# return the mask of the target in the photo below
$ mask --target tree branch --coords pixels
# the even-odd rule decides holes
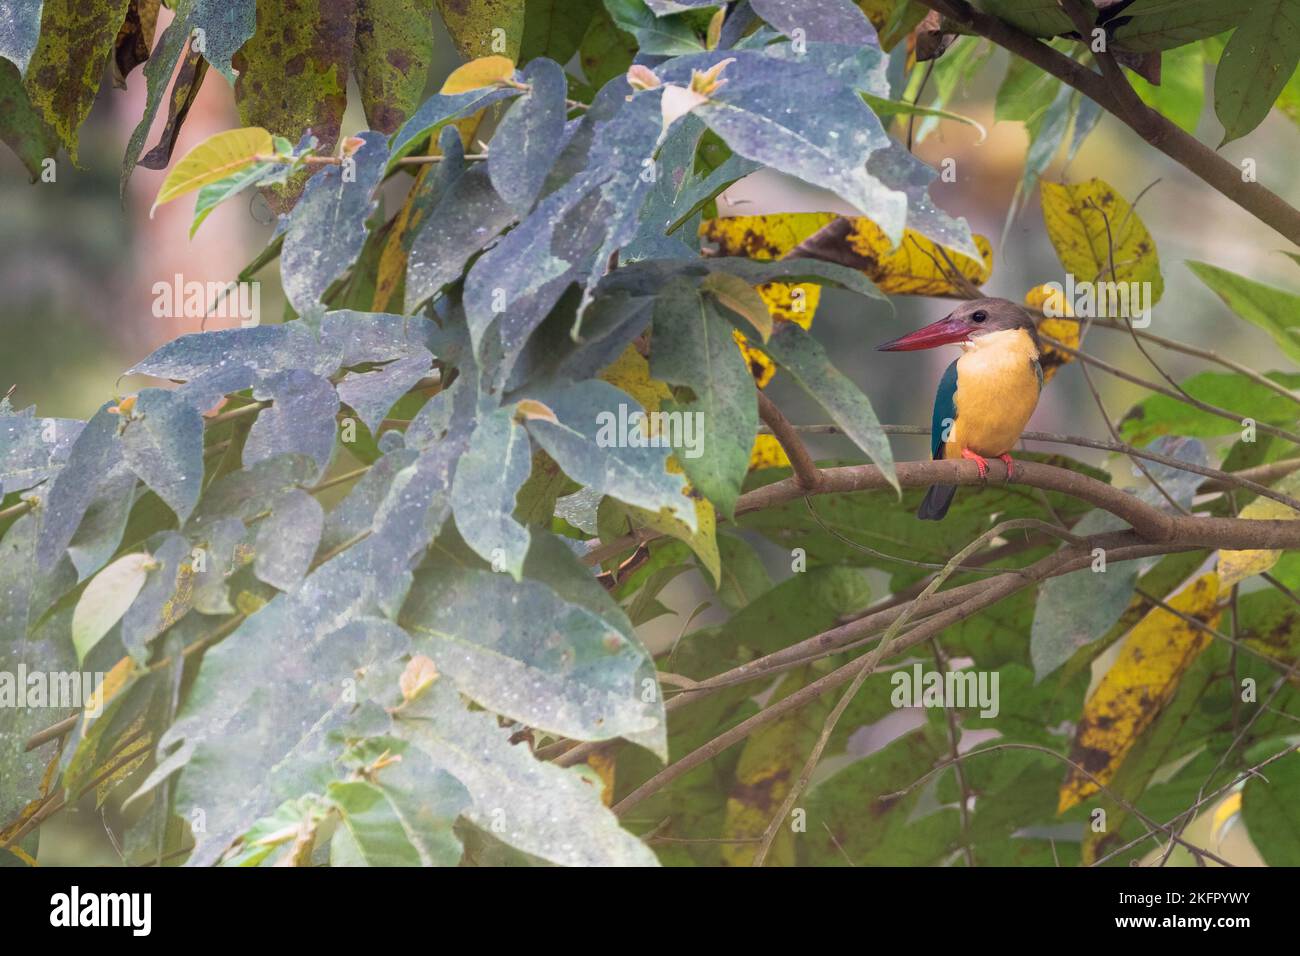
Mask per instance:
[[[1129,117],[1104,77],[1047,45],[989,14],[977,10],[964,0],[920,0],[921,4],[949,18],[974,34],[984,37],[1039,67],[1085,95],[1133,129],[1149,144],[1187,169],[1223,195],[1294,243],[1300,244],[1300,212],[1260,183],[1243,181],[1240,169],[1157,112],[1149,110],[1141,119]]]

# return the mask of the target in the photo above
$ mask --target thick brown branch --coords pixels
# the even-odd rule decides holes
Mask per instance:
[[[757,395],[760,417],[780,444],[791,464],[797,482],[807,490],[815,490],[820,484],[819,471],[795,427],[788,421],[780,410],[764,392],[757,390]]]

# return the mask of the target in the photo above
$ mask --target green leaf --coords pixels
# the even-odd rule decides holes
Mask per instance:
[[[579,61],[588,83],[595,89],[600,89],[611,80],[624,74],[631,65],[637,52],[637,42],[634,36],[617,27],[602,3],[598,7],[579,44]]]
[[[771,588],[773,583],[756,550],[741,537],[731,534],[719,534],[717,539],[721,557],[721,581],[718,588],[718,596],[725,606],[734,612],[746,607]]]
[[[1011,24],[1021,31],[1037,37],[1050,37],[1075,30],[1073,22],[1054,0],[983,0],[981,6],[989,13]]]
[[[377,782],[361,781],[331,782],[325,795],[341,813],[341,823],[331,842],[331,866],[455,866],[461,858],[461,846],[451,829],[456,818],[469,804],[469,794],[453,776],[439,769],[413,773],[411,760],[427,766],[430,762],[421,754],[408,748],[400,754],[400,762],[381,770]]]
[[[0,62],[0,139],[15,152],[35,183],[43,170],[45,161],[54,159],[59,143],[55,133],[32,107],[17,67],[8,62]]]
[[[731,324],[722,316],[714,299],[700,295],[687,280],[674,283],[657,298],[654,313],[654,347],[651,360],[651,375],[674,385],[688,387],[695,397],[690,401],[665,403],[664,412],[669,416],[661,427],[659,438],[666,441],[671,436],[674,453],[695,490],[716,504],[728,518],[734,518],[735,502],[740,493],[758,425],[756,393],[744,357],[736,347]]]
[[[1160,395],[1154,395],[1132,407],[1120,424],[1121,438],[1131,444],[1143,445],[1162,435],[1170,434],[1200,438],[1242,433],[1246,426],[1240,421],[1204,412],[1179,400]],[[1295,425],[1295,402],[1245,377],[1231,373],[1203,372],[1179,383],[1191,396],[1211,405],[1231,410],[1256,421],[1282,426]],[[1300,374],[1270,372],[1267,377],[1291,390],[1300,389]]]
[[[91,648],[119,621],[135,599],[144,585],[150,570],[156,569],[158,565],[149,553],[133,553],[121,557],[98,573],[82,592],[73,614],[72,629],[73,644],[79,661],[84,661]]]
[[[688,19],[679,15],[658,16],[641,0],[605,0],[605,7],[618,28],[633,35],[642,54],[673,56],[703,51],[705,47],[692,28]]]
[[[1295,71],[1300,58],[1300,0],[1254,0],[1224,49],[1215,74],[1215,111],[1225,130],[1220,146],[1246,135],[1261,123]]]
[[[1199,44],[1189,44],[1164,53],[1161,58],[1161,82],[1157,87],[1134,73],[1128,73],[1131,84],[1143,101],[1189,133],[1195,133],[1204,105],[1206,60],[1203,47]]]
[[[1283,353],[1296,363],[1300,363],[1300,295],[1255,281],[1221,268],[1202,262],[1187,260],[1188,268],[1220,297],[1227,306],[1240,317],[1268,332]]]
[[[1115,29],[1115,39],[1124,49],[1140,52],[1168,50],[1201,40],[1231,29],[1241,22],[1243,12],[1237,5],[1226,5],[1220,0],[1137,0],[1121,12],[1129,20]]]
[[[1115,565],[1107,565],[1102,572],[1090,567],[1052,578],[1040,585],[1030,640],[1030,646],[1036,680],[1040,681],[1073,656],[1076,651],[1104,635],[1119,618],[1129,604],[1138,576],[1137,562],[1128,561]],[[1085,514],[1073,528],[1073,533],[1080,536],[1123,529],[1125,523],[1106,512],[1095,510]]]
[[[996,94],[995,107],[995,120],[1030,122],[1046,111],[1055,99],[1060,85],[1060,80],[1028,61],[1017,57],[1011,57],[1005,77]]]
[[[219,204],[254,185],[282,185],[287,179],[287,165],[266,163],[254,165],[225,178],[201,187],[195,202],[194,214],[188,235],[192,238],[203,222]]]
[[[524,11],[523,33],[517,62],[522,65],[536,58],[547,58],[564,65],[574,56],[595,14],[599,11],[603,15],[601,0],[527,0]]]
[[[792,375],[799,385],[825,409],[832,419],[854,443],[878,465],[896,491],[900,491],[897,481],[891,447],[868,398],[832,364],[819,343],[808,333],[798,326],[787,323],[762,347],[778,364]]]
[[[209,137],[189,151],[172,169],[165,178],[150,209],[151,216],[158,207],[178,197],[229,177],[254,164],[259,156],[269,156],[274,150],[272,135],[258,126],[223,131]]]
[[[508,572],[517,582],[521,578],[530,540],[529,530],[512,518],[519,492],[531,471],[530,443],[525,428],[516,421],[514,409],[510,407],[498,410],[480,420],[458,465],[452,487],[451,500],[458,531],[470,547],[493,566],[494,570]]]

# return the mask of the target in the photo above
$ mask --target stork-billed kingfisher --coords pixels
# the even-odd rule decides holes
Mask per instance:
[[[948,366],[938,386],[932,418],[931,448],[934,460],[960,457],[975,460],[982,479],[987,474],[987,458],[998,457],[1007,465],[1009,480],[1015,464],[1009,454],[1035,409],[1044,378],[1039,362],[1040,346],[1035,325],[1029,314],[1014,302],[999,298],[984,298],[966,302],[946,317],[908,335],[878,346],[881,351],[908,351],[931,348],[947,344],[960,344],[964,353]],[[939,520],[945,517],[956,491],[956,486],[931,485],[916,514],[920,519]]]

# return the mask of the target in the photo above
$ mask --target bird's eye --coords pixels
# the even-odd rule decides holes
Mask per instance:
[[[987,318],[987,312],[983,310],[977,310],[971,316],[972,320],[977,323],[983,323]]]

